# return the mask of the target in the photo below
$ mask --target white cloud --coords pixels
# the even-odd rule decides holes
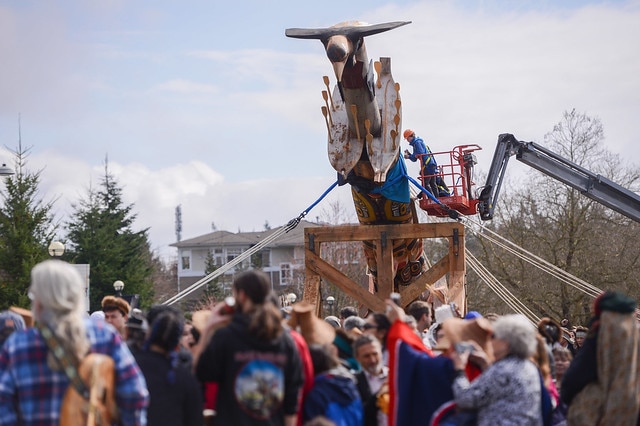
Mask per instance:
[[[213,85],[196,83],[182,79],[175,79],[160,84],[153,89],[154,90],[173,92],[180,94],[186,94],[184,95],[194,94],[206,96],[216,95],[220,91],[219,88]]]

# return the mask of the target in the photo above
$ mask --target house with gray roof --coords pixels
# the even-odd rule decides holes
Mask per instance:
[[[177,270],[179,291],[183,290],[206,276],[207,259],[217,267],[223,266],[271,235],[280,228],[255,232],[241,232],[233,233],[228,231],[220,230],[178,242],[170,245],[178,250],[178,266]],[[277,292],[290,286],[299,286],[304,272],[304,229],[309,226],[316,227],[321,225],[302,220],[296,227],[226,272],[220,281],[227,287],[231,284],[236,273],[250,269],[259,269],[269,274],[274,290]]]

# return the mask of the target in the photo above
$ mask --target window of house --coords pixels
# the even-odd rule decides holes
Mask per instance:
[[[263,249],[260,253],[262,257],[262,266],[263,268],[272,266],[271,265],[270,258],[270,254],[271,254],[269,249]]]
[[[280,285],[287,285],[291,283],[292,273],[291,268],[291,264],[289,263],[282,263],[280,266]]]
[[[190,263],[191,253],[189,252],[183,252],[181,258],[181,269],[184,270],[189,270],[190,268]]]
[[[213,251],[214,265],[219,267],[220,266],[224,265],[224,257],[222,248],[215,248]]]
[[[241,254],[242,254],[242,249],[237,248],[235,249],[227,249],[227,262],[230,262]]]

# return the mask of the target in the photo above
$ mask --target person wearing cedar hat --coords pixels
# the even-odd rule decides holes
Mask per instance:
[[[130,309],[129,303],[125,300],[119,297],[109,295],[104,297],[101,304],[105,317],[105,321],[113,326],[120,334],[124,338],[126,338],[126,324],[129,317]]]
[[[350,351],[352,347],[346,342],[349,338],[345,331],[316,316],[315,311],[315,305],[303,301],[293,305],[288,323],[291,328],[298,331],[308,345],[313,365],[312,370],[313,374],[311,387],[304,399],[302,415],[304,423],[319,415],[323,415],[340,425],[362,425],[362,410],[361,403],[354,378],[345,366],[347,360],[339,358],[341,353]]]
[[[478,342],[478,338],[470,339],[460,338],[461,343],[470,343],[472,346],[455,345],[449,355],[453,363],[455,374],[452,388],[456,405],[460,411],[476,412],[478,426],[499,425],[543,425],[543,410],[548,405],[543,403],[546,399],[551,407],[547,390],[543,386],[542,379],[536,365],[529,360],[536,350],[537,346],[536,331],[527,318],[519,314],[503,315],[492,324],[477,322],[475,332],[484,338],[480,341],[493,353],[487,353]],[[483,371],[475,380],[470,381],[465,370],[469,357],[476,358]],[[449,319],[442,324],[448,337],[454,335],[447,326],[456,319]],[[483,331],[492,331],[490,337]],[[491,357],[495,361],[490,363]]]
[[[292,311],[288,323],[291,328],[298,331],[309,345],[316,344],[328,345],[333,343],[336,334],[335,329],[331,324],[319,318],[315,314],[315,305],[303,301],[292,306]]]

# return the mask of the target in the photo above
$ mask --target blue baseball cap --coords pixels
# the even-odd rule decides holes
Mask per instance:
[[[464,317],[464,319],[468,320],[472,319],[481,318],[482,316],[479,312],[475,311],[469,311]]]

